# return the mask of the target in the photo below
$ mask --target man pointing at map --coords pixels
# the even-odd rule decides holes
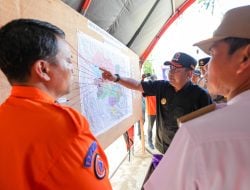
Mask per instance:
[[[165,65],[169,66],[169,81],[160,80],[152,81],[138,81],[134,79],[120,76],[119,74],[113,74],[105,69],[101,68],[99,69],[103,71],[102,75],[103,79],[111,81],[116,82],[130,89],[135,90],[142,92],[147,96],[156,96],[157,115],[156,120],[157,124],[155,144],[156,148],[162,153],[164,154],[168,148],[175,134],[178,129],[177,122],[177,118],[199,109],[212,103],[212,101],[208,93],[197,85],[193,85],[191,81],[192,73],[197,63],[195,59],[186,53],[178,52],[173,56],[172,60],[164,63]]]

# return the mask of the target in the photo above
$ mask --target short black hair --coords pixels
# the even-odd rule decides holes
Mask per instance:
[[[58,51],[57,42],[57,37],[65,38],[65,33],[59,28],[47,22],[42,21],[33,19],[18,19],[10,22],[3,26],[0,30],[0,68],[6,76],[9,82],[12,83],[13,81],[20,82],[26,82],[30,75],[30,70],[35,61],[42,59],[50,61],[54,59]]]
[[[229,37],[222,40],[225,41],[228,45],[229,43],[229,50],[228,54],[231,55],[237,50],[241,48],[242,47],[246,46],[246,45],[250,44],[250,39],[243,38]]]

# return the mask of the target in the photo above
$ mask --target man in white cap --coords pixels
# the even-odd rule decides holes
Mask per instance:
[[[250,105],[250,24],[249,20],[250,16],[250,5],[233,9],[227,12],[218,28],[214,33],[212,38],[195,44],[207,53],[211,55],[208,71],[208,88],[211,93],[223,95],[228,98],[227,106],[216,110],[194,119],[181,124],[179,129],[170,147],[154,172],[144,186],[146,190],[156,189],[161,190],[165,189],[178,190],[248,190],[250,187],[250,121],[249,117]]]
[[[198,61],[198,65],[200,69],[201,73],[201,76],[199,82],[198,80],[198,85],[203,88],[206,89],[207,89],[207,78],[206,76],[208,67],[208,63],[210,59],[210,57],[206,57],[206,58],[199,59]]]

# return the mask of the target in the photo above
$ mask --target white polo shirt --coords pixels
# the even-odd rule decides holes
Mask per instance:
[[[174,139],[170,147],[157,167],[149,179],[143,187],[147,190],[250,190],[250,89],[238,95],[229,101],[226,107],[221,108],[200,117],[187,122],[183,124],[176,134]]]

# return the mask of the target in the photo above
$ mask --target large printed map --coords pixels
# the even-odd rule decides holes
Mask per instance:
[[[116,49],[111,47],[109,44],[102,43],[94,39],[87,36],[86,34],[79,32],[78,35],[78,61],[79,81],[81,105],[82,112],[87,118],[90,124],[91,129],[94,134],[97,135],[105,131],[129,116],[132,114],[132,94],[131,90],[125,88],[118,84],[107,81],[103,81],[99,67],[105,68],[113,73],[118,73],[124,76],[130,77],[130,71],[129,58]]]

